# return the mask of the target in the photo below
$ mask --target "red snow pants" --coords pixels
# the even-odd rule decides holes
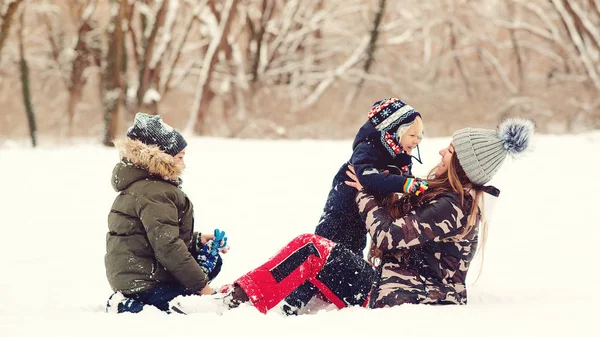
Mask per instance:
[[[297,237],[290,242],[266,263],[244,275],[234,282],[244,290],[253,304],[260,312],[265,313],[284,299],[293,291],[305,282],[310,282],[322,293],[324,297],[339,308],[351,305],[361,305],[366,306],[375,270],[360,256],[325,238],[312,234],[304,234]]]

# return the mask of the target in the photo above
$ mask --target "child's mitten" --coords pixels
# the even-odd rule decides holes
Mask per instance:
[[[422,180],[418,178],[407,178],[403,188],[404,193],[419,195],[425,193],[425,192],[428,188],[428,186],[427,182]]]
[[[210,274],[215,267],[218,257],[218,250],[216,254],[211,253],[213,246],[216,246],[212,240],[204,245],[197,258],[198,263],[206,275]]]

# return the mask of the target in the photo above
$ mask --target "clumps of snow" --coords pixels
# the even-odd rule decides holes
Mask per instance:
[[[215,295],[202,295],[180,296],[173,299],[169,304],[171,308],[175,307],[186,314],[203,313],[214,313],[220,315],[229,310],[229,308],[223,301],[224,294],[217,294]],[[249,305],[248,303],[243,305]]]
[[[154,88],[149,88],[145,93],[143,99],[143,103],[145,104],[149,104],[158,102],[161,100],[161,96],[159,92]]]
[[[121,92],[121,89],[119,88],[115,88],[113,89],[105,92],[103,99],[104,97],[104,103],[107,104],[118,100],[120,96]]]
[[[126,93],[126,97],[127,101],[131,102],[135,102],[137,97],[137,92],[138,88],[137,84],[134,85],[130,84],[127,89]]]

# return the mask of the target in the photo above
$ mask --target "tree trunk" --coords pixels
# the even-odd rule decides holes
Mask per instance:
[[[83,88],[85,86],[86,80],[83,75],[86,69],[91,65],[90,58],[91,53],[88,44],[88,33],[94,29],[90,24],[89,18],[84,18],[85,21],[82,23],[78,31],[78,39],[74,48],[77,56],[75,58],[72,63],[69,85],[69,99],[67,108],[68,128],[67,133],[70,138],[72,136],[72,132],[76,105],[81,100]]]
[[[0,28],[0,60],[1,58],[1,52],[5,43],[6,39],[9,34],[11,26],[12,19],[16,12],[22,0],[15,0],[9,4],[6,13],[3,13],[1,18],[2,22]]]
[[[72,133],[74,117],[75,113],[75,108],[77,104],[81,99],[81,91],[74,90],[70,90],[69,93],[68,101],[67,106],[67,112],[68,124],[67,135],[68,137],[72,137]]]
[[[511,42],[512,43],[515,56],[515,60],[517,65],[517,69],[519,81],[518,88],[518,93],[521,93],[523,89],[525,79],[524,64],[521,54],[520,45],[517,38],[515,29],[511,29],[509,30]],[[506,0],[506,4],[508,8],[513,21],[516,21],[516,10],[513,2]]]
[[[465,86],[465,90],[468,96],[471,97],[473,96],[473,90],[469,80],[469,76],[466,73],[461,60],[458,53],[455,52],[453,58],[456,66],[459,72],[461,78]],[[456,51],[457,42],[457,38],[454,25],[451,21],[449,24],[450,40],[451,50]]]
[[[146,36],[143,31],[140,38],[142,38],[141,45],[143,51],[140,58],[139,69],[138,89],[136,95],[137,109],[150,114],[157,111],[156,102],[148,104],[145,104],[144,100],[147,90],[149,90],[155,80],[156,74],[156,69],[150,63],[153,55],[156,52],[155,47],[159,29],[166,29],[169,27],[163,27],[163,25],[167,8],[167,3],[165,0],[155,14],[155,18],[149,36]],[[145,21],[146,26],[149,22]]]
[[[379,28],[381,24],[384,14],[386,5],[386,0],[379,0],[379,5],[374,20],[372,29],[370,33],[370,38],[366,53],[366,58],[363,69],[364,75],[368,74],[373,63],[374,62],[375,54],[377,47],[377,43],[379,36]],[[344,115],[347,110],[354,102],[358,96],[363,85],[366,77],[361,77],[359,81],[356,86],[352,88],[346,98],[345,107],[346,108],[342,110]]]
[[[30,87],[30,79],[29,68],[25,56],[23,38],[24,24],[24,9],[20,17],[20,28],[21,30],[19,36],[19,59],[21,78],[23,99],[29,126],[30,135],[33,147],[37,147],[37,130],[35,116],[35,112],[32,101]]]
[[[104,133],[103,144],[107,146],[114,146],[113,141],[116,135],[120,100],[122,93],[121,76],[121,71],[123,48],[123,35],[122,22],[124,17],[127,4],[127,0],[112,0],[112,6],[119,6],[118,11],[112,16],[110,26],[113,30],[109,32],[109,44],[106,56],[106,63],[104,72],[103,85],[104,119]]]
[[[252,55],[251,70],[251,82],[255,83],[258,82],[259,76],[259,67],[261,55],[261,51],[263,46],[263,39],[266,31],[266,27],[275,9],[275,2],[270,2],[267,0],[263,0],[261,8],[261,16],[258,25],[258,29],[254,28],[253,24],[250,19],[248,14],[247,19],[247,23],[251,30],[252,35],[252,39],[256,44],[256,52]]]

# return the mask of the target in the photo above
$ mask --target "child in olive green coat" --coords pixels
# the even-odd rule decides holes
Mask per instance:
[[[120,151],[121,161],[113,168],[112,185],[118,194],[109,212],[105,262],[107,280],[114,292],[107,304],[107,311],[128,312],[140,312],[145,305],[152,305],[164,311],[169,311],[169,301],[180,295],[211,294],[215,292],[209,285],[210,280],[216,276],[220,270],[222,262],[218,250],[226,251],[225,239],[212,249],[214,234],[202,234],[194,232],[193,205],[181,188],[180,176],[185,168],[184,157],[187,143],[181,134],[162,121],[160,117],[138,113],[126,137],[115,142]]]

